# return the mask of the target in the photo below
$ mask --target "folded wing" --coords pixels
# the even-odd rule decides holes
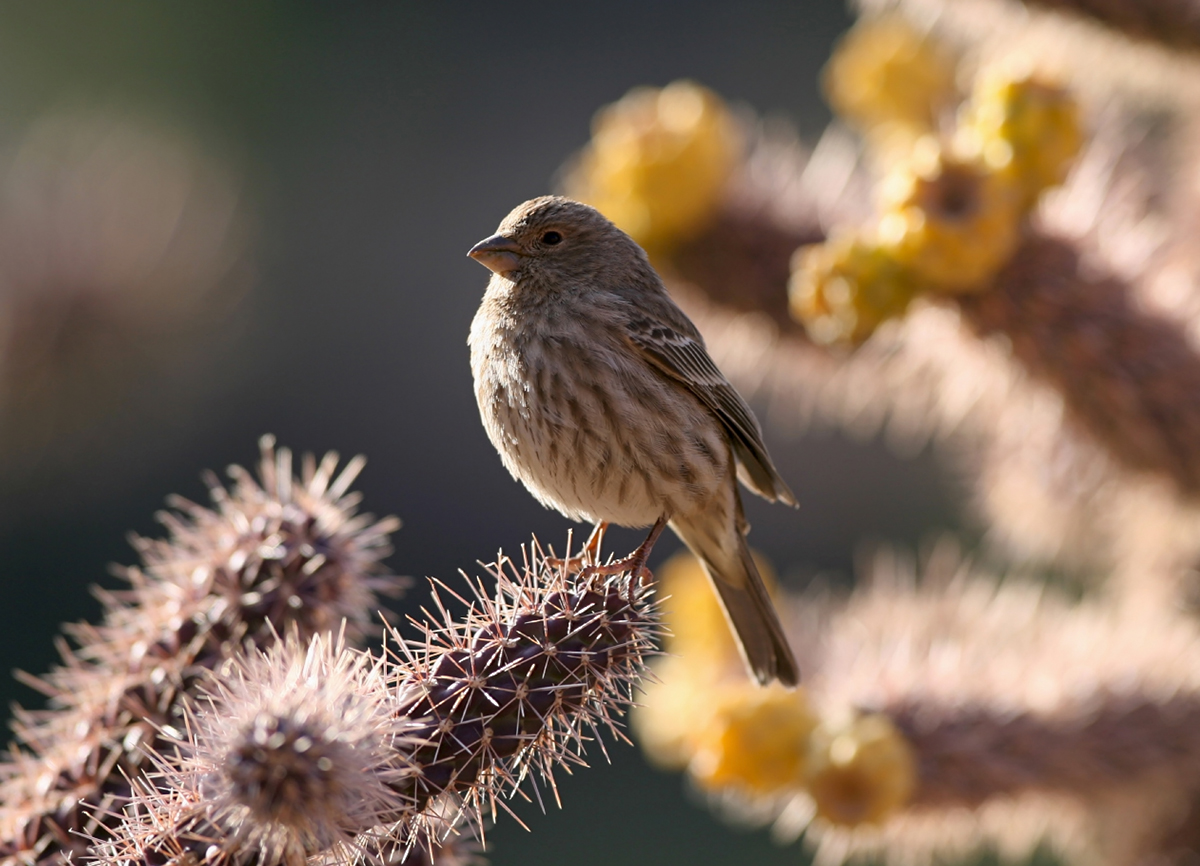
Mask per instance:
[[[796,506],[794,496],[773,465],[762,439],[761,428],[749,407],[712,361],[698,332],[678,313],[682,322],[667,324],[659,319],[635,316],[628,323],[628,337],[632,345],[659,371],[689,389],[719,420],[727,432],[735,455],[744,472],[742,479],[751,489],[770,501],[779,501]]]

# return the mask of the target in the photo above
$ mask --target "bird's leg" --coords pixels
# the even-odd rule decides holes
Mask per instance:
[[[586,562],[590,560],[598,562],[600,553],[600,549],[604,536],[609,525],[607,521],[598,521],[594,527],[584,547],[581,552],[580,559]]]
[[[630,587],[630,595],[632,599],[634,586],[643,584],[654,577],[646,566],[646,562],[658,538],[667,524],[669,517],[663,514],[655,523],[646,538],[636,550],[628,556],[604,565],[590,565],[580,572],[581,580],[597,576],[608,576],[626,573],[631,574]]]
[[[570,551],[565,559],[552,557],[547,560],[552,568],[565,568],[568,575],[579,572],[587,566],[589,562],[598,562],[600,549],[604,535],[609,525],[607,521],[598,521],[592,530],[579,556],[570,556]]]

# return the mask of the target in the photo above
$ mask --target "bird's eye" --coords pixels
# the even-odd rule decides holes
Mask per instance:
[[[556,231],[547,231],[541,237],[542,242],[548,245],[556,245],[562,241],[562,235]]]

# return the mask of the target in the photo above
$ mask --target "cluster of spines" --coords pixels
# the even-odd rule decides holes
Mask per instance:
[[[204,683],[205,695],[188,707],[182,725],[169,730],[170,750],[156,754],[156,771],[134,783],[134,795],[114,840],[99,840],[95,856],[107,862],[175,860],[185,855],[215,863],[304,863],[308,858],[334,852],[337,859],[348,860],[360,834],[410,809],[410,802],[396,792],[400,778],[410,772],[403,745],[410,722],[395,712],[382,660],[320,634],[306,644],[293,634],[266,652],[229,660]]]
[[[429,742],[413,755],[422,772],[408,781],[418,802],[448,793],[485,804],[502,788],[517,784],[532,772],[552,782],[554,765],[580,761],[582,745],[600,726],[616,733],[612,712],[629,704],[657,631],[650,590],[628,575],[604,579],[575,580],[547,562],[536,546],[519,571],[512,559],[502,559],[488,569],[497,582],[496,594],[490,596],[482,585],[474,585],[470,609],[465,619],[454,621],[445,615],[438,629],[427,627],[425,642],[404,645],[403,659],[396,669],[402,712],[421,721],[413,735]]]
[[[628,705],[658,631],[652,591],[628,575],[583,579],[550,562],[535,545],[521,567],[504,557],[488,569],[497,584],[493,594],[480,582],[471,583],[466,616],[452,617],[435,588],[438,623],[422,622],[423,640],[396,639],[384,676],[387,689],[366,695],[364,676],[327,676],[307,685],[292,678],[298,697],[280,702],[277,686],[296,665],[297,649],[275,651],[242,672],[238,689],[217,688],[211,707],[196,708],[189,741],[181,744],[177,761],[164,760],[159,780],[141,786],[119,838],[99,851],[108,866],[155,865],[185,857],[216,863],[292,866],[311,856],[334,862],[409,862],[460,822],[481,833],[483,817],[494,817],[502,799],[531,777],[541,777],[553,788],[554,767],[582,763],[583,746],[603,728],[618,731],[613,714]],[[240,784],[246,773],[243,729],[272,718],[271,730],[298,729],[305,707],[317,702],[374,722],[366,728],[376,742],[354,751],[370,760],[348,760],[341,784],[329,786],[315,756],[336,762],[336,751],[305,744],[306,759],[280,734],[280,753],[267,755],[278,788],[294,794],[264,799],[261,786]],[[337,808],[331,789],[359,791],[370,809]],[[335,652],[322,663],[327,669],[367,670],[367,662],[345,661]],[[281,706],[291,707],[292,722],[279,720]],[[251,779],[267,775],[252,759]],[[380,724],[379,707],[386,704],[388,724]],[[313,803],[292,802],[312,791]]]
[[[334,629],[345,619],[351,639],[367,632],[381,592],[394,593],[402,584],[380,565],[398,521],[356,514],[358,495],[346,492],[363,465],[359,458],[337,474],[337,455],[330,454],[318,465],[307,458],[300,478],[293,478],[291,454],[267,437],[261,442],[260,482],[236,467],[232,490],[210,481],[215,510],[174,499],[178,511],[160,514],[170,536],[161,540],[135,539],[144,565],[123,570],[131,590],[99,593],[107,611],[102,625],[79,624],[67,630],[78,646],[73,650],[62,642],[62,665],[43,678],[22,677],[50,699],[48,711],[16,711],[14,746],[0,770],[0,857],[8,863],[51,864],[85,856],[88,837],[105,838],[131,786],[147,769],[146,748],[165,748],[160,730],[179,723],[202,673],[249,649],[270,647],[288,629],[305,638]]]
[[[176,496],[168,501],[176,511],[158,515],[171,534],[167,539],[135,539],[135,544],[145,563],[143,569],[129,569],[128,577],[137,587],[154,585],[171,592],[186,580],[192,603],[203,605],[212,640],[232,644],[249,640],[258,645],[295,623],[303,635],[335,631],[345,619],[352,641],[379,631],[373,622],[379,595],[395,595],[403,581],[385,572],[380,561],[390,553],[389,535],[401,525],[394,516],[376,521],[372,515],[356,513],[362,495],[348,490],[366,463],[363,457],[355,457],[337,474],[338,455],[331,451],[317,465],[311,455],[304,456],[300,479],[293,476],[291,451],[281,448],[276,455],[271,437],[262,440],[261,483],[239,465],[228,470],[235,484],[229,491],[211,474],[206,477],[216,509],[210,509]]]

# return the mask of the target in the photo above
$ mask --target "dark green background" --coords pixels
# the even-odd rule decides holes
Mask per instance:
[[[530,536],[561,541],[569,524],[538,506],[504,471],[477,421],[464,338],[488,275],[463,255],[517,202],[547,192],[560,162],[587,140],[592,112],[632,87],[691,77],[763,113],[786,115],[812,140],[829,118],[817,89],[818,70],[850,18],[839,1],[791,2],[326,4],[242,3],[6,3],[0,6],[0,148],[41,112],[66,106],[144,114],[186,132],[236,167],[255,217],[256,284],[239,314],[205,338],[206,382],[180,391],[160,376],[111,406],[108,422],[82,450],[25,468],[0,493],[0,546],[5,604],[0,607],[0,667],[42,671],[50,665],[57,623],[98,614],[85,588],[105,578],[108,562],[132,562],[126,531],[157,532],[152,517],[169,491],[203,499],[199,470],[255,460],[255,439],[268,430],[293,449],[369,454],[370,463],[361,483],[369,510],[403,517],[391,566],[400,574],[448,576]],[[595,768],[561,781],[564,810],[542,816],[530,805],[519,808],[533,833],[502,817],[492,834],[494,864],[640,864],[795,863],[801,850],[776,848],[763,831],[730,830],[688,797],[681,779],[648,770],[636,749],[618,744]],[[910,546],[956,517],[954,488],[928,455],[905,461],[834,434],[797,440],[771,433],[771,447],[802,504],[800,512],[749,502],[754,541],[795,581],[820,570],[848,576],[857,543],[878,538]],[[3,696],[36,706],[37,696],[6,682]],[[631,533],[614,540],[617,549],[636,543]]]

